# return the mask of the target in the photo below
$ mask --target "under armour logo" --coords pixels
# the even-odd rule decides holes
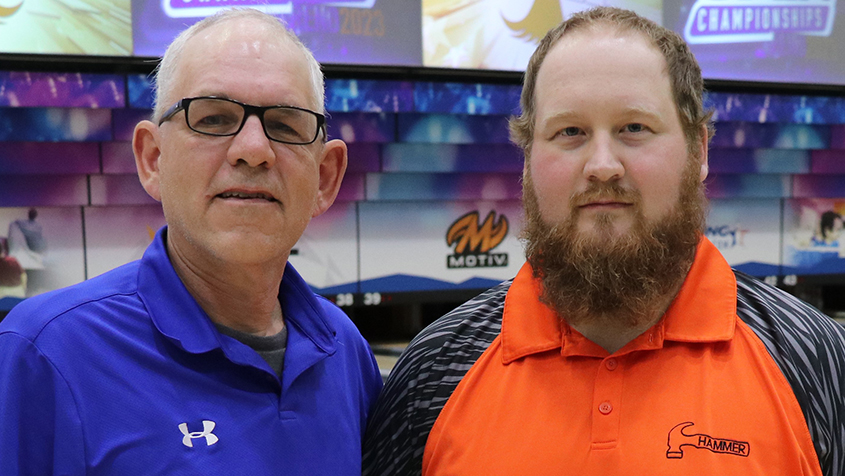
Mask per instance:
[[[187,423],[182,423],[177,426],[184,436],[181,443],[187,447],[193,447],[193,443],[192,440],[198,438],[205,438],[208,447],[219,441],[219,438],[212,433],[216,425],[215,422],[208,420],[203,420],[203,431],[199,432],[189,432],[188,430]]]

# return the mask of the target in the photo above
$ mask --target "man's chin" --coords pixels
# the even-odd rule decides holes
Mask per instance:
[[[591,220],[587,222],[581,221],[575,231],[575,238],[587,242],[605,243],[610,244],[618,241],[629,235],[634,227],[634,224],[627,220],[617,219],[599,221]]]

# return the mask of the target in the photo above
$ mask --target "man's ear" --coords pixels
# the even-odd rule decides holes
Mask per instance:
[[[132,144],[138,176],[142,186],[151,197],[158,201],[161,201],[161,197],[159,171],[161,152],[159,143],[160,139],[158,127],[154,123],[145,120],[137,124],[134,130]]]
[[[700,155],[700,181],[703,182],[709,174],[709,160],[708,153],[709,137],[707,125],[701,125],[701,136],[698,144]]]
[[[317,195],[312,213],[312,217],[318,216],[325,212],[333,203],[337,195],[344,175],[347,167],[347,147],[345,143],[337,138],[324,144],[322,152],[319,158],[319,186]]]

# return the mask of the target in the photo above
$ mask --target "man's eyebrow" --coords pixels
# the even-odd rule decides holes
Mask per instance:
[[[619,117],[645,117],[652,121],[660,123],[664,123],[665,119],[663,114],[653,108],[641,106],[628,106],[621,110]],[[563,110],[542,119],[539,125],[545,125],[545,124],[571,120],[579,118],[582,115],[572,110]]]
[[[643,107],[639,106],[632,106],[624,108],[622,115],[626,116],[640,117],[645,116],[651,120],[663,124],[665,121],[664,115],[660,114],[660,112],[652,108]]]
[[[563,110],[543,119],[539,124],[544,125],[550,123],[572,120],[579,116],[575,111],[569,110]]]

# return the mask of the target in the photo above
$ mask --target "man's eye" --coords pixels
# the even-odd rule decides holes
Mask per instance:
[[[228,115],[218,114],[214,115],[208,115],[200,117],[196,122],[197,126],[213,127],[226,126],[235,123],[235,118]]]
[[[565,136],[571,137],[576,136],[581,132],[580,128],[576,127],[567,127],[563,129],[562,129],[559,134]]]
[[[629,132],[634,133],[642,132],[646,130],[645,126],[641,124],[637,123],[632,123],[634,124],[629,124],[624,127],[625,132]]]
[[[284,134],[296,134],[297,131],[291,126],[283,122],[279,121],[271,121],[265,118],[265,126],[268,130],[279,133]]]

